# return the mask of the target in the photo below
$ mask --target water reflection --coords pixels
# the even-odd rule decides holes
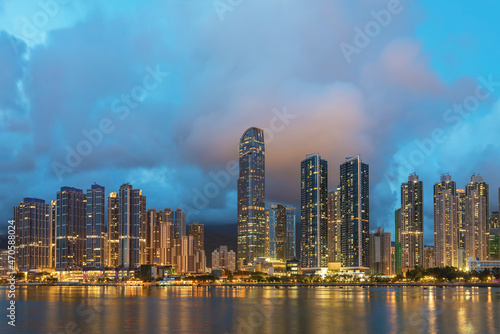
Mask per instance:
[[[215,332],[220,333],[430,333],[500,333],[500,288],[435,288],[423,289],[419,287],[346,287],[342,289],[335,287],[298,288],[292,287],[277,289],[270,287],[203,287],[120,287],[110,286],[88,287],[19,287],[16,294],[17,316],[16,331],[30,333],[156,333],[160,332],[183,333]],[[7,301],[7,290],[2,286],[2,308]],[[0,326],[0,332],[7,332],[5,321]]]

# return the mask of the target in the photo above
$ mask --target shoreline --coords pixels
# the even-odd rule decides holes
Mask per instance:
[[[142,285],[128,285],[124,283],[85,283],[59,282],[57,283],[16,283],[15,286],[60,286],[73,287],[95,286],[140,287],[150,287],[154,286],[163,287],[188,287],[188,286],[200,288],[209,287],[228,287],[233,288],[244,287],[272,287],[276,288],[303,287],[307,288],[312,287],[337,287],[341,288],[348,287],[359,287],[363,288],[376,287],[420,287],[424,288],[433,287],[441,288],[452,287],[487,287],[500,288],[500,283],[420,283],[416,282],[412,283],[219,283],[221,284],[213,283],[177,284],[161,285],[157,282],[151,283],[145,283]],[[8,284],[0,284],[0,286],[8,286]]]

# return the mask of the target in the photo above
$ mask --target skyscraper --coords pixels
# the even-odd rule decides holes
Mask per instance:
[[[119,243],[120,239],[119,218],[119,200],[117,192],[111,192],[108,198],[107,207],[107,225],[108,230],[107,237],[107,266],[112,267],[118,267],[119,263]]]
[[[340,179],[341,213],[341,242],[343,266],[348,267],[369,267],[369,166],[361,161],[359,154],[346,160],[340,167]]]
[[[174,236],[175,234],[172,220],[167,220],[168,213],[172,213],[169,209],[164,211],[153,209],[148,209],[147,218],[147,263],[151,264],[170,265],[172,264],[172,251],[174,244]]]
[[[401,250],[401,246],[399,234],[400,234],[400,229],[401,209],[399,208],[395,210],[395,236],[394,257],[394,273],[398,275],[403,273],[402,272],[402,265]]]
[[[287,260],[291,259],[296,258],[297,254],[296,253],[296,222],[295,207],[287,206],[286,209],[286,244],[285,257]]]
[[[51,241],[51,255],[50,268],[55,268],[56,260],[56,238],[57,206],[57,202],[56,200],[52,200],[50,206],[50,227],[51,231],[50,235]]]
[[[370,259],[370,273],[377,275],[391,275],[391,233],[385,232],[383,228],[377,228],[374,233],[370,233],[370,249],[369,253]]]
[[[70,187],[62,187],[57,194],[56,247],[56,270],[76,270],[81,269],[85,264],[86,240],[85,242],[86,230],[86,196],[81,189]]]
[[[253,127],[247,130],[242,136],[239,143],[239,168],[238,191],[238,246],[237,251],[238,263],[238,267],[251,263],[256,258],[266,256],[266,234],[265,211],[265,157],[264,134],[263,130]]]
[[[286,209],[284,205],[277,203],[269,203],[270,207],[269,212],[269,257],[272,259],[278,259],[282,261],[286,260],[285,257],[285,246],[286,224]]]
[[[301,221],[302,231],[301,254],[301,260],[302,268],[319,268],[328,266],[328,209],[327,205],[328,195],[327,187],[328,183],[328,170],[327,161],[322,159],[318,153],[308,155],[301,163]]]
[[[434,184],[434,241],[435,263],[436,267],[444,267],[448,266],[459,267],[458,259],[459,234],[460,232],[459,223],[459,200],[457,196],[456,185],[449,174],[442,174],[441,182]]]
[[[466,228],[465,235],[465,250],[467,258],[479,258],[479,260],[487,260],[489,256],[489,228],[488,224],[489,208],[489,186],[483,180],[482,176],[474,174],[471,178],[471,183],[466,185],[465,212],[465,224]]]
[[[193,251],[195,256],[195,267],[197,272],[205,272],[206,266],[206,256],[204,246],[204,225],[198,222],[194,222],[188,226],[188,235],[193,238],[193,243],[194,247]]]
[[[329,258],[329,262],[342,262],[341,256],[342,252],[341,243],[341,226],[342,220],[341,218],[340,187],[337,187],[337,189],[328,193],[328,240]]]
[[[119,266],[126,268],[136,268],[143,264],[147,264],[146,253],[146,222],[147,218],[146,205],[146,197],[142,195],[142,191],[138,189],[133,189],[132,185],[125,184],[120,187],[119,194]]]
[[[295,208],[277,203],[270,203],[269,216],[269,258],[285,262],[285,261],[295,257]]]
[[[35,198],[24,198],[18,207],[14,207],[15,232],[16,238],[16,249],[15,256],[18,269],[24,271],[35,269],[49,268],[52,262],[51,255],[51,236],[50,205],[46,204],[44,200]]]
[[[457,210],[458,212],[458,229],[459,233],[458,240],[458,267],[464,269],[467,267],[467,261],[465,249],[466,222],[465,216],[465,209],[466,197],[464,189],[457,189],[456,196],[457,196],[458,206]]]
[[[419,180],[418,176],[414,173],[408,177],[408,182],[401,185],[401,208],[399,218],[398,236],[401,247],[401,265],[403,269],[410,269],[423,266],[424,232],[423,201],[423,182]]]
[[[194,251],[197,252],[201,250],[204,250],[204,226],[203,224],[199,224],[199,222],[193,222],[195,223],[189,225],[188,230],[188,235],[193,236],[194,240]]]
[[[105,233],[105,187],[95,184],[87,190],[86,207],[86,265],[93,267],[101,267],[105,265],[105,245],[104,241]]]
[[[181,209],[182,208],[177,208],[175,212],[174,213],[174,222],[175,238],[180,238],[187,235],[186,232],[186,212]]]

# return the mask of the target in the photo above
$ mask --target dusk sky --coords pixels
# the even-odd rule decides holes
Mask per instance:
[[[400,204],[400,184],[414,171],[424,183],[425,244],[433,245],[433,184],[447,171],[462,189],[475,171],[490,185],[490,210],[497,210],[500,181],[500,43],[498,17],[500,2],[493,0],[475,2],[422,0],[308,1],[263,0],[179,1],[0,1],[0,226],[6,227],[14,208],[25,196],[53,200],[61,186],[72,186],[86,190],[95,182],[106,187],[106,192],[118,191],[121,184],[128,182],[144,191],[148,208],[185,208],[189,220],[209,224],[237,223],[236,178],[232,164],[238,159],[238,141],[245,130],[255,125],[266,132],[266,202],[283,202],[300,208],[300,163],[307,154],[319,152],[329,165],[329,189],[333,191],[339,182],[339,165],[348,157],[358,154],[370,167],[370,228],[383,227],[394,233],[394,211]]]

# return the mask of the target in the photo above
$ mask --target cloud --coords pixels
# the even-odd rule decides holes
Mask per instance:
[[[122,182],[131,182],[148,196],[148,208],[192,206],[214,181],[213,175],[227,171],[229,162],[237,160],[239,137],[248,128],[255,125],[266,130],[266,195],[268,200],[300,205],[300,163],[308,153],[319,152],[329,163],[329,185],[332,190],[338,184],[339,166],[347,156],[358,154],[371,166],[371,227],[381,226],[393,230],[393,213],[398,204],[398,195],[384,176],[397,165],[397,155],[406,156],[437,127],[442,128],[449,139],[426,158],[425,163],[416,167],[428,190],[442,171],[455,171],[461,181],[473,169],[482,169],[489,175],[496,166],[490,157],[497,153],[494,113],[485,112],[491,102],[485,101],[475,114],[464,120],[464,126],[458,131],[442,121],[445,110],[471,93],[477,84],[475,77],[444,81],[432,63],[432,54],[415,35],[425,16],[424,5],[405,3],[402,10],[348,63],[340,47],[341,42],[353,43],[358,26],[361,30],[374,19],[373,12],[385,10],[387,1],[372,1],[305,3],[247,1],[227,12],[221,21],[211,2],[73,2],[45,25],[36,41],[25,39],[11,17],[31,17],[42,8],[8,5],[1,9],[0,40],[0,114],[2,118],[0,169],[6,179],[0,185],[0,192],[7,192],[17,181],[16,190],[0,201],[5,218],[23,195],[53,199],[59,186],[70,185],[85,188],[95,181],[106,186],[107,191],[116,191]],[[234,222],[236,218],[236,176],[232,173],[227,182],[192,217],[210,223]],[[66,165],[69,150],[77,151],[91,141],[85,133],[94,133],[97,144],[91,144],[91,152],[59,180],[53,169],[54,161]],[[123,101],[142,88],[149,69],[169,73],[159,85],[130,106]],[[102,120],[109,120],[113,130],[95,136]],[[432,195],[426,190],[426,217],[432,213]],[[471,163],[463,159],[462,148],[478,162]],[[16,52],[11,46],[12,36],[20,47]],[[491,182],[498,184],[497,176],[490,176]],[[126,118],[119,111],[129,109]],[[425,229],[432,231],[428,218]]]

